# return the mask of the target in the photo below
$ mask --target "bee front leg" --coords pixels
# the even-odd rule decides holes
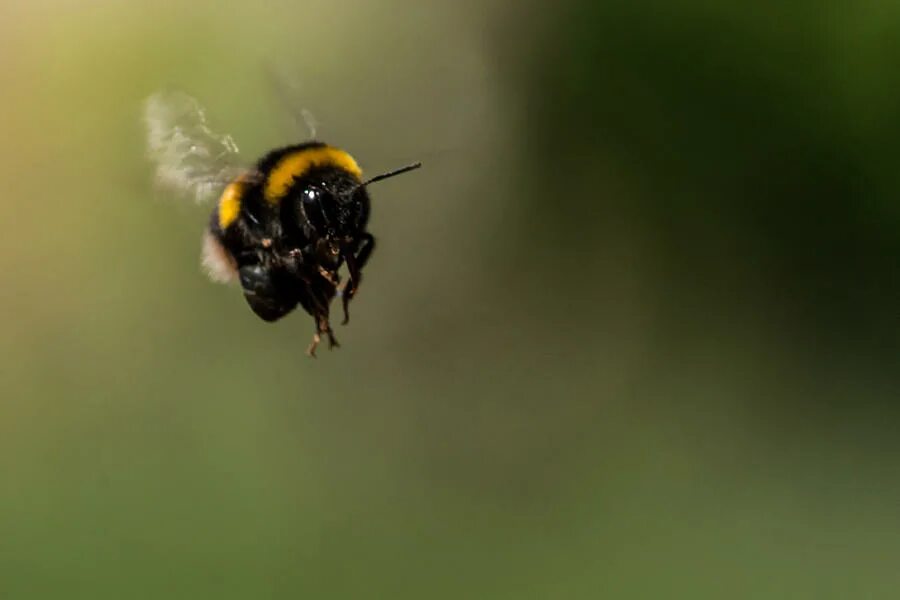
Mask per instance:
[[[305,353],[310,357],[317,358],[316,354],[316,350],[321,340],[320,335],[318,331],[318,325],[316,331],[313,336],[312,340]]]
[[[329,350],[340,346],[334,335],[329,319],[329,305],[335,293],[335,285],[328,279],[321,277],[314,280],[316,284],[307,288],[305,294],[308,310],[315,320],[315,332],[311,343],[307,351],[310,356],[315,357],[315,351],[321,340],[323,334],[328,338]]]
[[[375,239],[370,233],[361,234],[361,240],[358,249],[355,254],[348,254],[345,258],[349,273],[349,279],[342,292],[342,304],[344,315],[344,319],[341,325],[346,325],[349,321],[349,315],[348,308],[349,302],[357,291],[361,281],[361,271],[368,261],[375,246]]]
[[[326,317],[324,320],[323,325],[321,332],[326,334],[329,344],[329,348],[330,350],[341,346],[337,340],[336,340],[329,322]]]
[[[333,349],[340,346],[334,335],[328,319],[328,315],[319,315],[315,317],[316,323],[316,329],[309,347],[307,349],[307,354],[311,357],[316,358],[316,350],[321,341],[322,334],[326,335],[329,343],[329,349]]]

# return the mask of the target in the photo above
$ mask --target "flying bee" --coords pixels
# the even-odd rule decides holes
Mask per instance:
[[[178,92],[156,94],[147,99],[144,113],[150,158],[155,162],[157,179],[161,185],[193,196],[198,202],[219,195],[203,239],[202,261],[212,280],[220,282],[239,281],[252,312],[267,322],[277,321],[299,306],[314,318],[315,330],[307,353],[313,357],[323,334],[332,348],[338,345],[330,323],[329,306],[336,295],[341,297],[345,325],[349,319],[349,304],[359,288],[363,270],[375,246],[375,239],[367,229],[370,211],[368,185],[421,167],[420,162],[366,179],[354,158],[344,150],[315,140],[271,150],[252,167],[241,166],[238,148],[230,136],[218,135],[208,127],[203,109],[193,98]],[[347,281],[342,285],[339,270],[346,266]]]

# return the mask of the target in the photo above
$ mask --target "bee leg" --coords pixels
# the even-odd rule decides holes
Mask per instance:
[[[350,277],[352,281],[348,283],[349,295],[351,299],[358,289],[361,282],[362,270],[365,266],[370,258],[375,246],[375,237],[368,233],[365,233],[360,236],[361,241],[357,252],[348,263],[348,269],[350,272]]]
[[[355,261],[351,255],[346,260],[350,274],[350,276],[340,291],[344,318],[341,324],[346,325],[349,321],[349,304],[352,294],[352,287],[355,283],[356,279],[359,275]]]
[[[349,299],[346,294],[342,294],[342,306],[344,317],[340,325],[346,325],[349,321],[349,310],[348,312]]]
[[[317,358],[315,353],[318,346],[321,340],[319,333],[316,331],[313,336],[312,340],[306,351],[307,355],[313,358]]]
[[[325,332],[328,338],[329,344],[329,350],[340,347],[339,343],[336,339],[329,324]]]
[[[340,345],[334,336],[332,329],[329,322],[327,312],[318,319],[317,331],[317,335],[324,334],[327,336],[329,344],[329,349],[332,349],[341,346]]]
[[[309,357],[316,358],[316,350],[321,341],[323,334],[328,338],[329,350],[341,346],[334,336],[333,331],[329,324],[327,316],[316,317],[316,329],[311,342],[306,352]]]
[[[373,235],[369,233],[365,233],[360,236],[361,242],[358,252],[355,257],[359,269],[361,270],[367,263],[375,246],[375,239]]]
[[[358,250],[355,254],[350,254],[345,257],[349,273],[349,279],[342,291],[342,304],[344,315],[344,319],[341,325],[346,325],[349,321],[349,315],[348,308],[349,302],[357,291],[361,281],[361,271],[368,261],[375,246],[375,239],[371,234],[366,233],[361,235],[361,241]]]
[[[334,287],[337,287],[340,282],[340,278],[336,271],[330,271],[320,266],[318,268],[318,273],[330,284]]]

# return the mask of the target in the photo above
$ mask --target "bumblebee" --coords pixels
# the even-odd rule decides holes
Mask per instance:
[[[349,304],[359,289],[363,270],[375,247],[375,238],[367,229],[371,206],[367,185],[421,167],[420,162],[367,179],[353,157],[344,150],[315,140],[274,149],[249,168],[239,166],[237,146],[229,136],[216,135],[208,128],[203,110],[195,100],[179,92],[151,96],[144,105],[149,154],[156,164],[157,180],[164,186],[189,193],[199,201],[219,194],[203,239],[202,261],[212,280],[220,282],[239,281],[249,307],[263,321],[276,322],[299,306],[314,318],[314,334],[307,353],[313,357],[323,335],[331,348],[339,346],[330,323],[329,306],[336,296],[342,298],[343,324],[349,322]],[[339,272],[344,266],[348,280],[342,284]]]

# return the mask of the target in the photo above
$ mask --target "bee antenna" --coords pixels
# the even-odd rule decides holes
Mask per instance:
[[[358,185],[357,188],[365,187],[373,183],[399,175],[419,168],[423,165],[420,161],[412,164],[375,176]]]

